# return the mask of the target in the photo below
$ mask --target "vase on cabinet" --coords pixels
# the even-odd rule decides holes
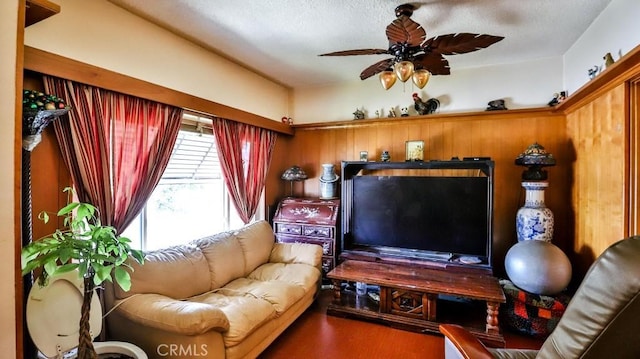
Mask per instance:
[[[332,199],[337,198],[337,188],[339,177],[335,172],[334,165],[332,164],[322,164],[323,171],[320,180],[320,199]]]
[[[521,186],[526,190],[524,206],[519,209],[516,216],[516,228],[518,241],[531,240],[540,240],[549,242],[553,239],[554,221],[554,217],[552,211],[545,206],[544,191],[548,186],[548,182],[544,181],[540,182],[530,182],[524,181]]]

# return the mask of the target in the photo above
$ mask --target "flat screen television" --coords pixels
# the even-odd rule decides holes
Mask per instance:
[[[345,209],[349,211],[346,215],[348,228],[344,231],[343,250],[367,251],[385,255],[424,259],[432,259],[470,263],[490,267],[492,228],[492,194],[491,181],[488,176],[394,176],[356,175],[351,178]]]

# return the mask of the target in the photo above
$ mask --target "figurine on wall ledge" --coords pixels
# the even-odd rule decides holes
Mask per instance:
[[[603,58],[605,61],[605,68],[607,68],[615,62],[610,52],[607,52]]]
[[[381,152],[381,161],[384,162],[389,162],[391,158],[389,151],[385,150]]]
[[[563,102],[566,98],[566,91],[561,91],[560,93],[556,93],[554,94],[554,98],[550,101],[548,102],[548,106],[554,106],[559,104]]]
[[[364,111],[359,109],[356,109],[354,113],[353,112],[354,118],[355,119],[364,119],[365,117]]]
[[[435,98],[431,98],[427,101],[423,101],[418,95],[418,94],[413,92],[412,97],[414,101],[414,107],[416,111],[417,111],[419,115],[425,115],[434,113],[440,105],[440,101]]]
[[[396,117],[396,113],[394,108],[392,108],[389,110],[388,117],[390,118],[394,118]]]
[[[595,78],[600,71],[601,69],[602,68],[594,64],[594,67],[589,69],[588,68],[588,73],[589,79],[591,79]]]
[[[401,107],[401,117],[407,117],[409,116],[408,109],[407,107],[403,107],[402,109]]]
[[[495,99],[497,100],[493,100],[488,103],[488,108],[487,106],[486,111],[503,110],[507,110],[504,99]]]

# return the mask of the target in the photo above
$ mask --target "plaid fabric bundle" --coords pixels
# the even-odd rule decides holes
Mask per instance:
[[[555,296],[551,296],[539,295],[527,292],[518,288],[510,281],[506,279],[501,279],[500,284],[505,292],[506,302],[500,309],[501,323],[518,332],[540,338],[548,336],[555,327],[563,314],[570,299],[569,295],[563,292]]]

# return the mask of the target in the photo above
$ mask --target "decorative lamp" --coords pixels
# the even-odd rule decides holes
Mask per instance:
[[[515,164],[527,167],[522,176],[522,186],[525,190],[525,201],[524,206],[519,209],[516,216],[516,226],[518,241],[531,240],[541,240],[549,242],[552,240],[554,227],[554,217],[552,211],[546,207],[545,202],[544,191],[548,187],[547,176],[547,172],[542,169],[546,166],[553,166],[556,162],[552,155],[546,152],[544,148],[536,142],[530,146],[516,158]]]
[[[536,142],[531,145],[515,159],[515,164],[518,165],[527,167],[527,170],[524,171],[521,178],[526,181],[542,181],[547,180],[547,173],[542,167],[555,166],[556,161],[552,154],[546,152],[544,148]]]
[[[526,190],[524,206],[517,211],[516,218],[516,228],[518,243],[511,247],[505,256],[505,267],[508,277],[515,285],[524,290],[535,294],[552,295],[564,290],[570,281],[572,270],[570,261],[561,249],[551,243],[554,230],[554,216],[552,212],[545,204],[544,191],[548,186],[547,173],[542,167],[553,166],[557,163],[555,158],[536,142],[530,146],[516,158],[515,164],[527,167],[522,176],[522,187]]]
[[[290,196],[293,196],[293,182],[298,181],[302,181],[308,178],[307,174],[297,165],[293,165],[293,166],[289,168],[282,174],[281,179],[285,180],[290,182]]]

